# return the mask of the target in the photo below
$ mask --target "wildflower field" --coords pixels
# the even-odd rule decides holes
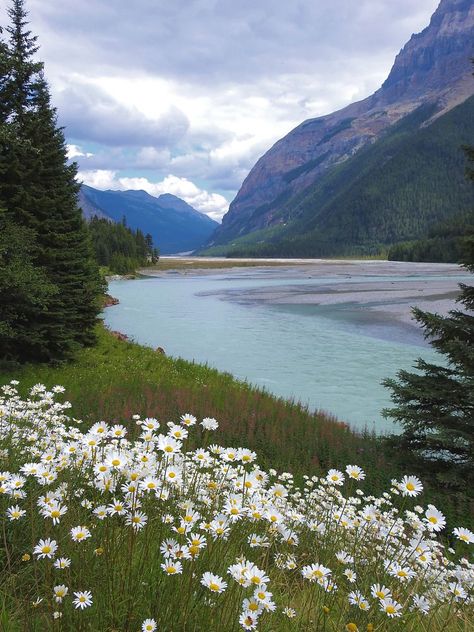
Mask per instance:
[[[354,464],[329,469],[324,476],[308,475],[298,485],[291,473],[261,468],[255,452],[243,446],[220,445],[219,422],[185,413],[172,420],[134,415],[120,421],[81,421],[72,416],[61,387],[34,386],[26,399],[18,394],[16,381],[3,387],[0,402],[0,506],[2,530],[0,550],[0,630],[180,631],[285,630],[410,630],[414,631],[471,630],[473,617],[474,567],[470,560],[474,534],[460,524],[446,534],[446,521],[441,507],[418,505],[424,487],[418,477],[405,475],[391,481],[386,491],[376,496],[365,491],[371,473]]]
[[[9,383],[12,378],[20,380],[18,388],[21,395],[26,397],[30,388],[40,381],[49,389],[58,383],[64,386],[72,406],[70,413],[90,425],[101,419],[126,423],[136,413],[168,421],[178,419],[183,411],[190,410],[197,418],[214,417],[219,420],[219,434],[222,445],[244,445],[257,452],[262,467],[292,472],[300,484],[304,474],[322,474],[326,471],[354,461],[371,473],[365,483],[367,492],[381,494],[394,478],[404,474],[397,451],[387,446],[371,432],[356,433],[346,424],[323,412],[314,413],[297,403],[278,398],[207,366],[165,356],[132,342],[116,340],[104,327],[97,327],[98,345],[80,351],[73,362],[56,366],[37,364],[0,368],[0,385]],[[426,479],[424,493],[425,502],[442,505],[449,525],[464,523],[473,528],[474,503],[471,495],[441,488]],[[189,436],[188,445],[198,447],[194,436]]]

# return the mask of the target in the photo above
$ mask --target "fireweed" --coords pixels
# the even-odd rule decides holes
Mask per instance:
[[[223,447],[210,441],[219,424],[213,419],[196,420],[190,413],[170,422],[136,416],[126,424],[100,421],[83,431],[84,423],[67,415],[70,404],[55,401],[63,387],[34,386],[27,400],[20,399],[14,381],[2,389],[0,400],[0,510],[2,518],[0,589],[3,605],[0,619],[14,630],[227,630],[467,630],[473,615],[474,564],[467,559],[474,534],[460,525],[452,534],[444,534],[445,519],[440,509],[415,504],[423,486],[415,476],[405,476],[380,497],[365,495],[363,487],[366,474],[356,464],[330,470],[325,478],[306,476],[302,488],[296,485],[291,474],[259,469],[254,452],[241,447]],[[185,441],[191,433],[203,443],[200,449],[185,451]],[[447,536],[455,548],[447,547]]]

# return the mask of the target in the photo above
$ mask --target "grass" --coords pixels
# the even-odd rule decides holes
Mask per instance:
[[[97,330],[98,343],[95,347],[82,350],[74,362],[56,367],[45,365],[28,365],[17,369],[0,372],[0,386],[14,378],[20,381],[20,388],[23,395],[36,383],[43,383],[49,388],[57,384],[64,386],[75,417],[90,423],[103,419],[119,423],[126,422],[134,413],[155,417],[164,422],[175,420],[186,411],[199,418],[214,417],[219,421],[221,442],[226,446],[241,445],[257,451],[263,466],[291,472],[299,479],[303,474],[320,475],[332,467],[342,467],[349,463],[356,463],[372,473],[369,490],[377,494],[388,485],[392,479],[404,472],[395,451],[388,451],[373,433],[355,433],[349,426],[327,413],[314,413],[297,403],[276,397],[207,366],[165,356],[149,348],[115,338],[100,325]],[[474,514],[473,499],[432,486],[427,491],[427,499],[435,504],[442,501],[450,524],[454,525],[461,519],[468,527]]]
[[[237,268],[261,267],[263,264],[266,267],[271,267],[295,265],[301,265],[301,263],[290,260],[286,261],[274,261],[267,259],[257,260],[259,259],[249,261],[236,259],[212,260],[189,257],[179,257],[175,258],[169,257],[161,257],[158,262],[143,269],[145,273],[175,270],[215,270],[239,267]]]

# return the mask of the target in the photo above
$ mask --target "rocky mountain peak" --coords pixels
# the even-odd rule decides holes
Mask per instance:
[[[390,74],[380,89],[374,96],[387,104],[401,98],[415,98],[433,89],[442,88],[453,83],[469,73],[470,65],[469,51],[473,50],[472,42],[474,38],[474,2],[470,0],[442,0],[432,17],[429,25],[420,33],[413,35],[397,56]]]

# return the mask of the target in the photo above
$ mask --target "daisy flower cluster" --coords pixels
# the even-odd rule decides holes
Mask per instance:
[[[6,566],[0,575],[27,617],[41,616],[61,620],[62,630],[74,629],[82,616],[94,617],[91,629],[130,629],[289,630],[293,629],[364,630],[463,630],[473,615],[474,566],[469,557],[474,534],[461,526],[446,534],[446,518],[438,507],[414,505],[424,486],[416,476],[404,476],[379,497],[364,493],[365,472],[355,464],[331,470],[324,476],[306,476],[302,485],[295,484],[292,474],[260,469],[255,452],[242,447],[224,447],[210,441],[219,423],[210,417],[200,421],[186,413],[179,420],[164,422],[136,415],[125,423],[96,422],[89,427],[67,414],[71,404],[56,401],[63,388],[35,386],[26,400],[19,397],[15,381],[3,388],[0,400],[0,509],[5,527],[4,539]],[[192,433],[205,446],[187,451],[186,442]],[[20,572],[29,564],[34,572]],[[455,548],[447,547],[449,537]]]

